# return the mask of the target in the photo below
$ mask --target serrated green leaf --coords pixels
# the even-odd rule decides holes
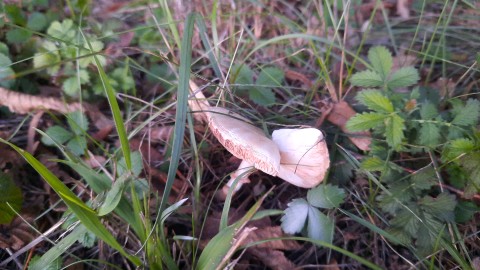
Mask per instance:
[[[383,160],[375,156],[371,157],[368,157],[362,160],[360,167],[362,169],[369,171],[384,171],[386,167],[385,160]]]
[[[73,28],[73,21],[69,19],[66,19],[61,23],[57,21],[52,22],[47,30],[47,34],[54,38],[67,42],[71,42],[74,38],[76,34],[76,32]]]
[[[419,77],[418,71],[413,67],[403,67],[398,70],[391,75],[387,82],[387,87],[391,90],[392,90],[403,87],[407,87],[416,84],[420,78]]]
[[[85,233],[78,238],[78,241],[83,247],[88,248],[92,248],[94,245],[96,241],[96,237],[95,234],[87,230]]]
[[[124,92],[129,92],[134,89],[135,85],[135,82],[129,71],[128,67],[126,68],[121,67],[114,69],[110,75],[111,78],[118,82],[120,89]]]
[[[442,159],[445,161],[449,161],[457,158],[461,156],[474,150],[475,149],[475,145],[474,141],[467,139],[461,138],[463,139],[457,139],[453,141],[452,141],[444,148],[444,152],[442,154]]]
[[[17,29],[12,29],[7,32],[6,35],[6,40],[9,42],[7,43],[16,44],[23,43],[25,42],[32,36],[32,32],[26,29],[25,29],[15,28]]]
[[[391,223],[392,227],[400,228],[406,232],[411,236],[416,236],[420,226],[420,221],[416,216],[415,214],[410,211],[413,209],[402,209],[392,218]]]
[[[399,116],[400,115],[394,114],[386,119],[385,126],[386,124],[386,139],[388,144],[396,149],[398,149],[400,146],[404,137],[404,135],[403,131],[405,128],[404,119]]]
[[[0,198],[0,224],[7,224],[11,222],[16,215],[15,212],[20,212],[23,200],[22,192],[20,188],[16,186],[13,180],[6,174],[0,171],[0,190],[2,191],[2,195]]]
[[[371,48],[368,53],[368,58],[373,67],[374,70],[379,73],[379,74],[383,80],[382,81],[387,77],[391,70],[391,68],[393,64],[393,59],[390,52],[386,47],[382,46],[378,46]]]
[[[330,244],[332,243],[334,228],[334,224],[333,220],[324,214],[320,212],[317,208],[310,206],[308,208],[308,218],[307,233],[308,237],[312,239],[317,240],[323,241]]]
[[[357,94],[356,99],[361,103],[366,106],[371,110],[378,112],[391,113],[395,110],[394,109],[392,102],[378,90],[371,89],[367,89],[362,91]]]
[[[327,209],[338,208],[340,204],[344,201],[345,197],[345,193],[343,189],[337,187],[330,184],[323,184],[309,190],[307,194],[307,201],[312,205],[316,207],[323,208]]]
[[[411,180],[414,188],[418,190],[427,190],[431,188],[433,186],[437,184],[436,179],[435,172],[434,170],[431,166],[418,171],[411,175]]]
[[[437,108],[433,103],[427,101],[426,103],[422,104],[420,111],[421,118],[425,120],[433,119],[439,115]]]
[[[366,113],[358,114],[353,117],[346,123],[346,127],[349,131],[354,132],[359,131],[363,131],[380,126],[380,125],[384,125],[384,121],[388,116],[380,113],[376,113],[370,112],[372,113]]]
[[[283,231],[290,234],[294,234],[300,232],[304,228],[307,216],[308,216],[310,206],[306,200],[302,198],[303,199],[294,199],[288,204],[288,208],[284,210],[284,215],[281,219],[282,224],[281,225]]]
[[[68,96],[73,97],[77,97],[79,94],[81,87],[76,77],[69,77],[71,78],[67,78],[62,84],[62,88],[63,90]]]
[[[84,155],[87,148],[87,142],[85,137],[84,136],[80,136],[76,135],[71,139],[70,139],[66,145],[68,149],[74,153],[75,155],[79,156]]]
[[[454,195],[449,194],[445,193],[442,193],[435,198],[427,195],[423,197],[419,202],[419,203],[424,211],[430,214],[434,217],[446,222],[452,222],[454,219],[454,210],[456,206],[456,200]]]
[[[417,240],[416,242],[418,251],[422,256],[426,256],[427,254],[431,254],[434,250],[435,243],[436,243],[444,236],[446,224],[441,222],[430,215],[425,213],[424,216],[425,217],[422,224],[420,224],[419,229],[417,233]]]
[[[472,198],[476,194],[480,192],[480,151],[474,151],[464,156],[460,159],[460,163],[463,168],[467,174],[469,178],[466,186],[464,190],[464,197],[468,199]]]
[[[453,120],[452,119],[452,124],[463,126],[469,126],[476,125],[478,121],[480,113],[480,101],[479,101],[475,99],[468,99],[464,107],[463,105],[462,107],[455,110],[453,110],[455,116]]]
[[[73,111],[75,112],[68,113],[67,122],[69,125],[74,134],[79,135],[85,135],[85,132],[88,130],[89,122],[86,116],[80,111]]]
[[[455,222],[464,223],[470,221],[474,217],[475,213],[479,212],[480,211],[480,207],[479,207],[474,203],[470,201],[459,201],[455,209]]]
[[[235,79],[234,80],[233,83],[237,85],[236,88],[240,90],[246,90],[252,87],[253,85],[253,71],[246,65],[234,65],[232,68],[233,73],[231,78]]]
[[[42,31],[46,26],[48,22],[47,18],[46,17],[43,13],[38,12],[34,12],[29,15],[28,20],[27,27],[35,31]]]
[[[9,57],[2,53],[0,53],[0,85],[1,87],[10,88],[12,87],[15,81],[14,79],[15,75],[15,73],[11,67],[12,62],[11,61]]]
[[[384,82],[380,74],[374,71],[369,70],[365,70],[365,71],[358,72],[353,75],[350,80],[351,84],[355,86],[366,87],[380,87],[384,85]]]
[[[262,69],[255,83],[257,86],[268,87],[272,88],[275,87],[281,86],[284,80],[284,75],[285,77],[283,70],[280,69],[275,67],[267,67],[263,69]]]
[[[125,174],[121,176],[113,183],[112,187],[107,193],[105,200],[98,210],[98,214],[99,216],[103,216],[108,214],[114,210],[118,205],[121,199],[127,184],[131,182],[131,175],[127,174]]]
[[[60,126],[55,125],[55,126],[50,127],[44,132],[49,136],[42,136],[41,140],[44,144],[49,146],[53,146],[57,143],[59,144],[63,144],[65,143],[73,137],[73,134],[69,131]]]
[[[275,102],[275,97],[274,93],[271,89],[267,88],[263,88],[255,86],[255,87],[249,89],[249,98],[255,103],[262,106],[270,106],[274,104]]]
[[[423,145],[433,147],[439,144],[440,138],[440,128],[434,123],[425,123],[421,126],[420,131],[420,144]]]
[[[143,168],[143,161],[141,153],[139,151],[135,151],[130,153],[131,159],[132,167],[131,169],[134,176],[137,176],[142,172]],[[125,159],[123,156],[119,161],[117,165],[117,175],[122,175],[128,173],[128,172],[126,164]]]
[[[44,41],[41,46],[38,53],[35,53],[33,60],[34,68],[38,68],[47,67],[47,73],[52,76],[56,75],[59,70],[60,66],[58,63],[61,61],[61,57],[59,53],[58,49],[54,43],[49,41]]]
[[[389,193],[383,191],[377,198],[379,204],[383,211],[387,212],[393,215],[395,215],[398,210],[406,208],[403,204],[407,203],[411,201],[414,195],[411,184],[407,181],[395,181],[390,183],[389,189]]]

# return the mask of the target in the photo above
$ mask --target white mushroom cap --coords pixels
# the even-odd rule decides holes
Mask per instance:
[[[252,165],[257,169],[276,177],[280,164],[280,152],[278,147],[271,139],[267,138],[262,130],[254,126],[246,119],[237,114],[231,112],[226,109],[217,107],[211,107],[208,115],[209,121],[209,125],[214,135],[225,148],[236,157],[243,160]]]
[[[279,170],[278,177],[279,177],[297,186],[305,188],[311,188],[322,182],[329,167],[330,163],[328,149],[322,133],[320,130],[313,128],[307,128],[303,129],[285,129],[275,130],[272,135],[272,139],[277,145],[280,151],[281,159],[281,164]]]

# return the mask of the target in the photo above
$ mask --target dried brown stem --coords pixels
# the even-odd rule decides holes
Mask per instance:
[[[58,98],[48,97],[41,97],[17,92],[0,87],[0,106],[7,106],[11,112],[21,114],[25,114],[34,111],[48,110],[57,112],[62,113],[66,113],[83,109],[82,104],[77,102],[73,103],[66,103],[62,100]]]

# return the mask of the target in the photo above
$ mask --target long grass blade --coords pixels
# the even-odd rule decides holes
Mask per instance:
[[[11,143],[8,142],[0,138],[0,141],[8,145],[21,155],[46,181],[72,211],[87,229],[94,233],[97,237],[101,239],[113,248],[117,250],[124,256],[137,266],[141,265],[139,258],[129,255],[106,228],[102,223],[94,211],[76,196],[72,191],[38,160],[29,153]]]

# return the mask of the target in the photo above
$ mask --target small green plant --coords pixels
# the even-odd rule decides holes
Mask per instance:
[[[22,204],[23,200],[21,188],[17,187],[11,177],[7,174],[0,171],[0,189],[4,192],[0,200],[0,224],[7,224],[11,222],[16,215],[21,209]]]
[[[281,228],[287,233],[293,234],[301,232],[305,232],[308,237],[315,240],[319,240],[330,244],[332,241],[334,230],[334,222],[332,218],[322,213],[318,208],[325,209],[333,209],[338,208],[345,198],[345,194],[344,190],[329,184],[322,184],[314,188],[309,190],[306,198],[298,198],[293,200],[288,204],[288,208],[283,213]]]
[[[418,71],[413,67],[404,67],[392,72],[393,59],[389,51],[384,47],[373,47],[367,55],[371,65],[370,69],[354,74],[350,80],[353,85],[365,88],[357,94],[356,99],[369,110],[356,115],[347,122],[347,128],[352,131],[373,130],[374,140],[370,146],[371,150],[361,164],[362,169],[371,172],[377,172],[380,180],[386,187],[377,197],[380,208],[390,217],[388,230],[404,244],[416,243],[419,253],[428,254],[437,249],[442,242],[447,239],[447,225],[455,220],[455,209],[457,205],[457,198],[441,188],[445,179],[440,178],[441,170],[461,172],[468,179],[461,184],[453,176],[448,182],[465,190],[467,196],[478,191],[480,181],[478,167],[480,159],[477,134],[475,130],[480,112],[480,103],[476,100],[470,99],[465,102],[457,98],[447,99],[426,88],[417,87],[412,90],[404,91],[419,81]],[[418,158],[425,162],[409,162]],[[439,157],[441,153],[443,164],[439,164]],[[444,108],[441,113],[438,108]]]
[[[0,42],[0,87],[11,88],[15,82],[14,77],[15,73],[11,66],[12,62],[9,55],[9,50],[6,44]]]
[[[234,73],[234,82],[237,86],[236,88],[239,92],[240,96],[243,92],[248,92],[248,95],[251,100],[258,105],[265,106],[270,106],[274,104],[276,100],[273,88],[281,86],[284,80],[284,73],[281,69],[274,67],[266,67],[261,70],[254,84],[254,72],[246,65],[242,65],[233,67]]]
[[[64,145],[73,153],[78,156],[83,155],[87,148],[87,143],[86,132],[88,129],[89,124],[88,120],[83,113],[79,111],[75,111],[67,115],[67,122],[70,130],[68,130],[58,125],[50,126],[46,131],[46,136],[43,136],[41,140],[44,144],[49,146],[60,145]]]
[[[61,22],[57,21],[52,22],[48,28],[47,33],[53,40],[41,40],[38,51],[34,56],[33,61],[34,68],[45,68],[46,76],[56,77],[62,86],[62,90],[68,95],[72,97],[76,97],[80,95],[80,90],[84,88],[89,90],[84,92],[86,97],[103,94],[103,88],[102,81],[95,70],[88,67],[96,65],[93,55],[95,55],[102,66],[106,66],[106,58],[100,53],[104,47],[104,43],[96,39],[91,35],[81,32],[71,19],[66,19]],[[127,64],[123,67],[113,68],[108,77],[111,85],[118,91],[128,92],[134,88],[134,82]]]

